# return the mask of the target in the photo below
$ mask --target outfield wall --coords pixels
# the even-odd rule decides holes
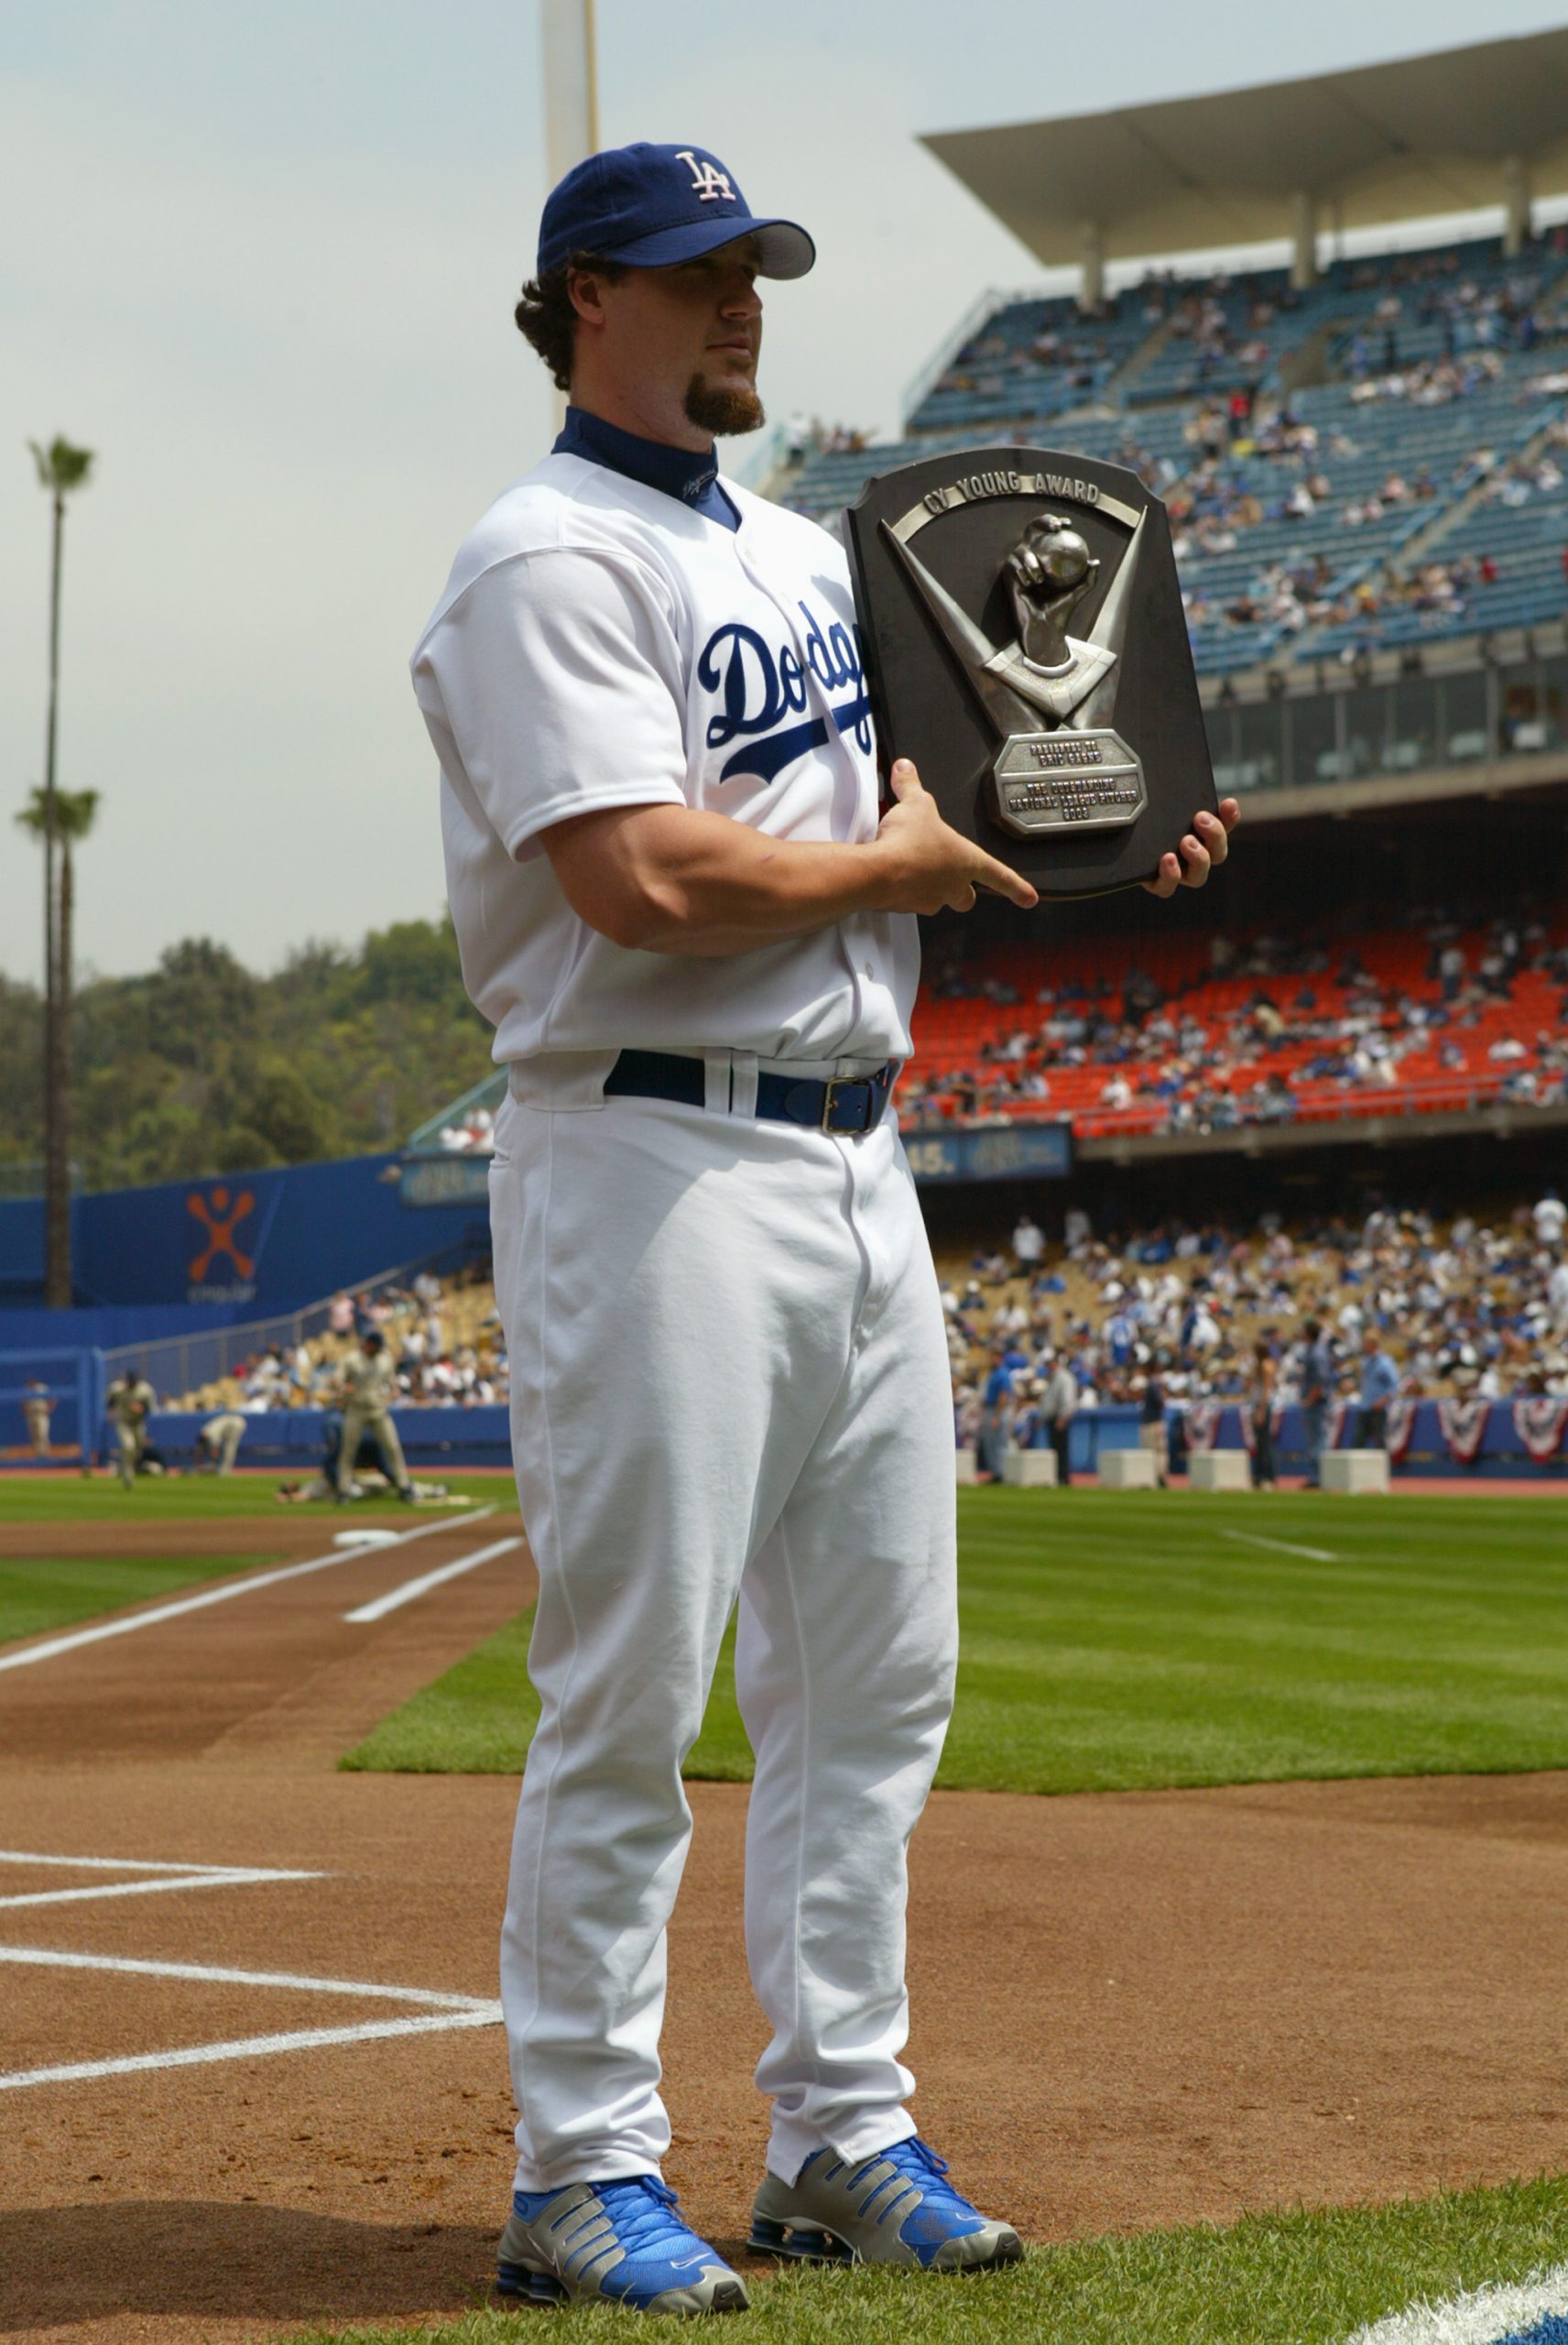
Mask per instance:
[[[287,1313],[329,1292],[369,1281],[390,1265],[467,1247],[488,1251],[488,1221],[482,1203],[436,1206],[412,1215],[402,1203],[396,1154],[382,1154],[103,1192],[72,1199],[72,1260],[77,1303],[91,1308],[185,1310],[207,1325]],[[11,1326],[12,1311],[32,1314],[43,1302],[44,1230],[40,1199],[0,1200],[0,1349],[41,1339],[32,1327]],[[138,1319],[134,1326],[94,1334],[86,1339],[106,1345],[178,1331]],[[61,1333],[53,1314],[52,1342],[83,1339]]]

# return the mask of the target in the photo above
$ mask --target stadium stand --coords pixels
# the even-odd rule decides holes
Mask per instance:
[[[224,1374],[186,1391],[160,1394],[160,1406],[174,1412],[234,1410],[258,1414],[332,1406],[343,1364],[362,1334],[374,1327],[382,1334],[397,1363],[398,1406],[476,1407],[507,1400],[509,1386],[505,1346],[488,1269],[477,1265],[459,1276],[423,1274],[408,1288],[384,1286],[373,1295],[339,1295],[332,1307],[332,1325],[294,1343],[267,1339]]]
[[[905,1119],[1068,1116],[1078,1136],[1234,1129],[1245,1124],[1452,1110],[1498,1098],[1543,1107],[1563,1102],[1568,1070],[1563,1007],[1568,1001],[1568,924],[1499,919],[1469,933],[1444,920],[1321,941],[1169,939],[1143,948],[1133,966],[1119,941],[1069,948],[1001,948],[961,969],[930,971],[918,1018],[919,1054],[899,1099]]]
[[[1174,1410],[1248,1394],[1259,1344],[1277,1360],[1279,1406],[1299,1398],[1306,1319],[1316,1314],[1331,1332],[1345,1395],[1353,1395],[1362,1330],[1374,1328],[1399,1370],[1402,1395],[1498,1401],[1534,1394],[1568,1397],[1568,1258],[1562,1240],[1568,1214],[1552,1194],[1487,1226],[1467,1212],[1439,1222],[1425,1211],[1375,1206],[1356,1227],[1338,1216],[1290,1226],[1270,1211],[1251,1229],[1173,1219],[1096,1241],[1080,1207],[1070,1210],[1067,1229],[1022,1263],[1006,1238],[973,1249],[936,1249],[948,1332],[958,1442],[974,1446],[992,1372],[1006,1363],[1005,1433],[1031,1408],[1033,1386],[1060,1358],[1072,1369],[1082,1408],[1138,1402],[1152,1372]],[[484,1407],[507,1400],[507,1364],[491,1282],[481,1270],[461,1280],[423,1280],[419,1292],[389,1290],[374,1299],[342,1297],[344,1319],[379,1327],[397,1360],[398,1409]],[[158,1402],[167,1414],[233,1409],[257,1418],[332,1407],[340,1364],[356,1339],[352,1323],[291,1348],[269,1344],[213,1384]]]
[[[1053,447],[1134,468],[1169,504],[1199,674],[1216,674],[1269,659],[1322,659],[1483,628],[1531,626],[1568,610],[1561,534],[1568,283],[1568,232],[1558,227],[1513,256],[1494,237],[1333,265],[1315,287],[1295,291],[1278,267],[1191,280],[1151,275],[1098,318],[1083,321],[1068,300],[1003,300],[963,345],[909,415],[904,441],[810,454],[773,492],[813,518],[829,518],[874,474],[950,447],[1037,441],[1045,423]]]
[[[1023,1349],[1030,1374],[1064,1347],[1083,1392],[1115,1402],[1136,1398],[1138,1376],[1156,1362],[1204,1392],[1234,1396],[1246,1390],[1249,1356],[1259,1340],[1277,1343],[1281,1359],[1300,1340],[1301,1325],[1314,1315],[1327,1328],[1349,1371],[1348,1351],[1369,1325],[1386,1338],[1402,1361],[1408,1384],[1503,1399],[1541,1376],[1568,1395],[1568,1270],[1560,1271],[1566,1210],[1552,1192],[1486,1224],[1468,1211],[1441,1220],[1423,1210],[1377,1204],[1355,1225],[1341,1216],[1290,1225],[1274,1210],[1246,1229],[1219,1219],[1202,1225],[1174,1219],[1126,1232],[1113,1244],[1094,1238],[1083,1216],[1073,1241],[1045,1239],[1037,1263],[1023,1269],[1003,1231],[992,1246],[938,1258],[952,1352],[961,1381],[976,1380],[999,1347]],[[1131,1320],[1130,1329],[1110,1327],[1118,1315]]]

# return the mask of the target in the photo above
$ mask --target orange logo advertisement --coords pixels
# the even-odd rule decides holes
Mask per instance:
[[[189,1275],[192,1283],[202,1281],[218,1255],[225,1253],[240,1278],[250,1279],[255,1268],[254,1259],[243,1252],[235,1242],[234,1232],[239,1223],[254,1211],[256,1200],[252,1193],[243,1189],[232,1204],[227,1187],[220,1184],[208,1196],[196,1190],[187,1194],[187,1210],[204,1227],[207,1243],[191,1262]]]

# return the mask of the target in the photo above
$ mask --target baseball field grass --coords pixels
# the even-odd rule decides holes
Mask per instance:
[[[255,1567],[269,1558],[256,1554],[219,1556],[181,1555],[169,1558],[49,1557],[47,1562],[0,1558],[0,1642],[31,1636],[157,1598],[181,1588]]]
[[[1440,2303],[1462,2293],[1524,2280],[1568,2262],[1568,2180],[1544,2179],[1378,2207],[1252,2217],[1225,2229],[1203,2227],[1094,2239],[1031,2252],[1022,2265],[965,2279],[869,2270],[794,2271],[750,2283],[753,2308],[737,2336],[800,2345],[1338,2345],[1366,2328],[1418,2302]],[[332,2329],[330,2345],[513,2345],[519,2333],[517,2313],[487,2309],[438,2328]],[[626,2314],[615,2307],[577,2306],[563,2315],[574,2336],[626,2337]],[[689,2335],[687,2323],[643,2318],[637,2336]],[[1512,2322],[1465,2330],[1475,2338],[1506,2338]],[[309,2330],[288,2345],[328,2345],[329,2331]]]
[[[0,1529],[36,1523],[140,1522],[154,1519],[181,1522],[275,1512],[282,1521],[299,1515],[341,1527],[330,1505],[321,1501],[294,1511],[276,1504],[275,1492],[280,1482],[303,1476],[243,1472],[229,1477],[186,1475],[140,1478],[128,1489],[113,1475],[100,1471],[88,1478],[74,1473],[0,1475]],[[515,1494],[509,1475],[491,1474],[440,1476],[451,1493],[482,1503],[515,1506]],[[371,1513],[401,1517],[399,1503],[391,1491],[357,1501],[349,1522]]]
[[[0,1643],[62,1628],[278,1559],[266,1546],[268,1522],[296,1526],[306,1511],[279,1506],[274,1497],[277,1477],[147,1478],[125,1491],[111,1477],[11,1478],[0,1481],[0,1529],[6,1551],[0,1554]],[[181,1525],[240,1519],[259,1519],[256,1546],[245,1554],[115,1555],[103,1535],[103,1526],[153,1522]],[[408,1517],[391,1493],[384,1499],[365,1500],[343,1520],[325,1504],[308,1511],[319,1521],[323,1550],[344,1522],[375,1520],[402,1529]],[[29,1557],[27,1551],[29,1528],[80,1525],[90,1535],[80,1556]],[[454,1493],[482,1503],[513,1505],[510,1480],[493,1477],[452,1483]]]
[[[1511,1772],[1568,1765],[1568,1507],[1553,1500],[1310,1498],[995,1490],[960,1494],[962,1651],[957,1707],[938,1782],[945,1787],[1051,1793],[1353,1776]],[[526,1675],[526,1612],[389,1718],[343,1762],[352,1768],[422,1772],[517,1772],[538,1713]],[[705,1723],[686,1772],[698,1779],[745,1780],[751,1771],[727,1642]]]

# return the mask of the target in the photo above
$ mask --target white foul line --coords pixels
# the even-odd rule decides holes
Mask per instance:
[[[87,1885],[63,1890],[0,1895],[0,1909],[71,1902],[91,1902],[121,1896],[179,1892],[191,1889],[258,1884],[281,1880],[309,1880],[327,1877],[320,1871],[252,1867],[230,1867],[165,1860],[141,1860],[100,1857],[78,1857],[0,1849],[0,1863],[153,1875],[157,1878]]]
[[[272,1869],[255,1869],[246,1871],[199,1871],[181,1876],[0,1896],[0,1910],[76,1902],[94,1902],[118,1897],[169,1892],[199,1888],[220,1888],[263,1883],[279,1880],[309,1880],[327,1877],[317,1871],[281,1871]]]
[[[284,1972],[253,1971],[234,1968],[149,1958],[106,1956],[79,1951],[0,1945],[0,1963],[162,1978],[202,1983],[251,1986],[292,1991],[326,1993],[408,2002],[439,2011],[488,2012],[494,2007],[487,1999],[441,1991]]]
[[[1407,2308],[1356,2330],[1347,2345],[1490,2345],[1501,2338],[1528,2336],[1545,2324],[1545,2316],[1568,2312],[1568,2264],[1533,2272],[1519,2284],[1495,2284],[1437,2303],[1421,2299]]]
[[[53,2065],[0,2075],[0,2091],[49,2083],[83,2081],[114,2076],[500,2023],[500,2003],[445,1991],[279,1972],[248,1971],[233,1968],[19,1947],[0,1947],[0,1963],[162,1978],[189,1981],[384,2000],[422,2006],[418,2016],[292,2031],[92,2061]]]
[[[350,1623],[373,1623],[441,1585],[485,1563],[523,1545],[522,1537],[513,1535],[414,1578],[343,1616]]]
[[[325,1555],[248,1576],[231,1579],[193,1595],[139,1612],[124,1615],[17,1652],[0,1653],[0,1673],[42,1662],[107,1639],[127,1634],[289,1580],[351,1561],[364,1561],[367,1553],[380,1556],[433,1533],[464,1529],[492,1515],[497,1510],[494,1503],[463,1516],[428,1522],[400,1534],[387,1546],[368,1551],[361,1547],[336,1549]]]
[[[1257,1534],[1249,1534],[1232,1529],[1224,1529],[1222,1534],[1230,1539],[1320,1562],[1330,1562],[1339,1560],[1335,1554],[1312,1547],[1295,1544]]]
[[[460,2012],[431,2012],[414,2017],[231,2040],[153,2053],[32,2069],[0,2076],[0,2091],[49,2083],[72,2082],[223,2061],[500,2023],[502,2013],[498,2003]]]
[[[155,1860],[60,1854],[0,1849],[0,1861],[40,1867],[52,1866],[69,1869],[200,1875],[254,1877],[255,1868],[234,1868],[186,1860]]]
[[[96,1972],[267,1990],[381,2000],[422,2007],[415,2016],[266,2034],[93,2061],[64,2063],[0,2075],[0,2090],[77,2081],[500,2023],[500,2003],[443,1991],[321,1977],[23,1946],[0,1946],[0,1965]],[[151,1892],[326,1878],[317,1872],[0,1849],[0,1863],[137,1873],[157,1877],[0,1899],[1,1907]]]

